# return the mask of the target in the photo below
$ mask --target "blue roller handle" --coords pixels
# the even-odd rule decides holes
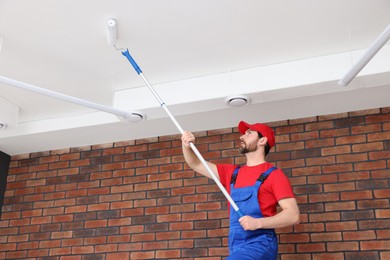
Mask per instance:
[[[239,216],[240,218],[244,216],[244,215],[240,210],[239,208],[236,212]]]
[[[142,71],[138,65],[132,57],[129,52],[128,49],[126,51],[122,51],[122,53],[129,61],[138,74],[142,73]]]

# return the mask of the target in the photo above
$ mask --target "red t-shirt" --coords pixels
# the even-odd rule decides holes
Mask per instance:
[[[267,217],[275,215],[277,211],[276,207],[279,200],[286,198],[293,198],[295,197],[290,183],[287,177],[281,169],[275,169],[267,178],[261,186],[259,191],[258,198],[261,210],[264,217]],[[238,175],[235,186],[237,188],[254,185],[259,176],[273,166],[271,163],[266,162],[256,166],[241,166]],[[218,164],[217,167],[221,184],[225,187],[230,195],[230,187],[231,177],[237,165],[223,164]]]

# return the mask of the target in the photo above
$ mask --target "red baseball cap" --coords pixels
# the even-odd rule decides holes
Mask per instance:
[[[256,131],[262,134],[262,136],[267,137],[269,146],[272,148],[275,144],[275,135],[273,129],[268,126],[263,124],[257,123],[251,125],[243,121],[240,121],[238,125],[238,129],[241,134],[245,134],[245,132],[249,129],[255,131]]]

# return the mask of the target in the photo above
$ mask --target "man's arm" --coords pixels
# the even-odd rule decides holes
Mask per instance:
[[[239,220],[242,227],[246,230],[266,229],[281,228],[293,225],[299,224],[300,220],[299,221],[300,214],[296,199],[294,198],[286,198],[278,201],[279,204],[282,210],[277,214],[275,216],[262,218],[255,218],[248,216],[241,217]]]
[[[193,143],[195,142],[195,138],[193,134],[191,132],[185,131],[182,135],[182,148],[185,161],[186,161],[190,168],[199,173],[209,178],[213,178],[212,177],[205,167],[193,151],[190,146],[191,141]],[[219,176],[218,174],[217,167],[214,163],[207,162],[207,164],[214,174],[217,179],[219,180]]]

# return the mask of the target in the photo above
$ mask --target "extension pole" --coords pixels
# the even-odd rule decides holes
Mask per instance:
[[[122,53],[128,60],[131,64],[135,70],[142,78],[146,84],[160,104],[164,109],[182,135],[184,131],[173,115],[171,113],[167,107],[165,103],[160,97],[153,87],[149,82],[144,76],[141,70],[135,61],[130,54],[128,50],[122,51]],[[194,144],[191,141],[190,146],[191,148],[202,163],[210,175],[223,193],[238,215],[241,217],[244,216],[236,204],[226,190],[212,171],[205,160],[200,153]]]
[[[85,100],[75,97],[70,96],[57,92],[36,86],[26,83],[12,79],[6,77],[0,76],[0,82],[19,88],[37,93],[52,97],[69,102],[87,107],[102,111],[116,115],[124,118],[132,122],[133,115],[142,117],[141,113],[129,113],[129,112],[116,109],[106,106]]]

